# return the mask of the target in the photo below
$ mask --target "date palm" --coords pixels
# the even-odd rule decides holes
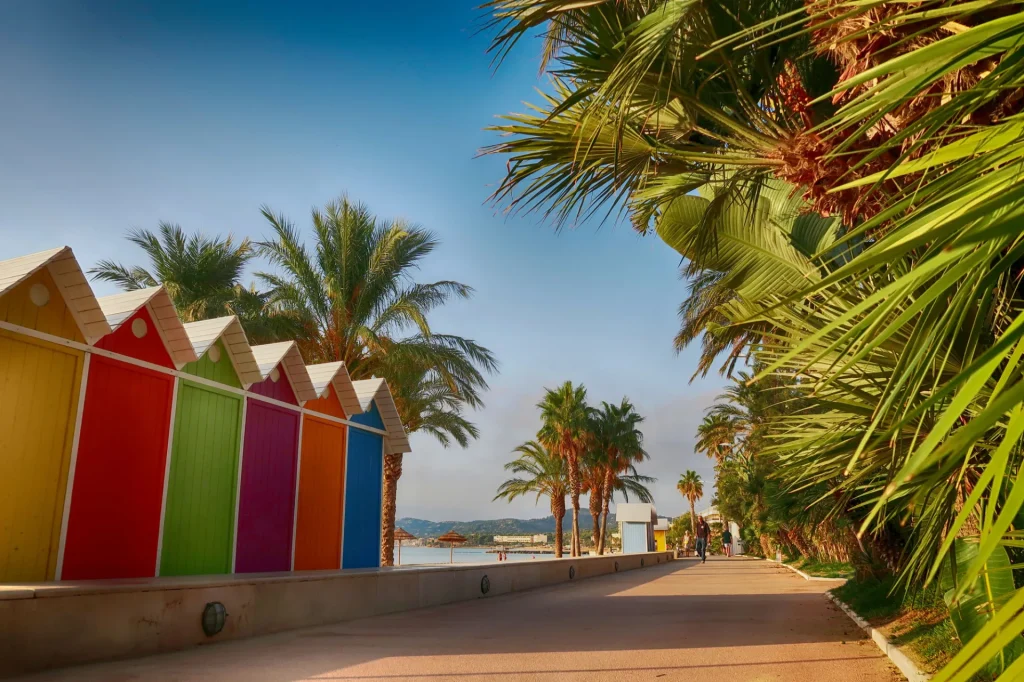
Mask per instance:
[[[446,446],[453,441],[464,447],[477,431],[464,417],[463,408],[480,408],[487,385],[485,375],[498,369],[493,353],[470,339],[434,332],[428,321],[429,313],[452,300],[471,297],[472,288],[456,281],[416,282],[412,274],[440,243],[431,232],[403,221],[388,221],[375,217],[365,206],[342,198],[312,211],[313,245],[308,249],[298,229],[285,217],[263,206],[262,212],[274,236],[258,244],[259,250],[277,270],[257,274],[269,290],[273,304],[300,321],[307,333],[299,345],[307,362],[344,361],[354,381],[375,376],[385,378],[395,395],[405,429],[430,433]],[[389,454],[385,459],[385,481],[382,520],[382,565],[393,565],[393,538],[398,479],[402,470],[402,454]]]
[[[649,458],[643,447],[643,434],[640,427],[644,419],[636,410],[628,398],[624,397],[618,405],[602,402],[601,409],[592,411],[592,449],[604,472],[603,479],[596,486],[599,496],[600,521],[598,553],[603,555],[610,505],[614,491],[620,490],[627,476],[636,476],[635,465]],[[642,490],[634,490],[634,495],[644,501],[650,501]]]
[[[699,474],[692,470],[687,470],[680,478],[677,483],[677,489],[689,502],[691,509],[691,530],[694,537],[696,537],[695,512],[695,502],[704,495],[703,482]]]
[[[697,440],[694,447],[695,452],[703,452],[718,462],[724,461],[733,448],[738,434],[738,428],[736,421],[722,414],[707,414],[702,421],[697,430]]]
[[[587,392],[584,386],[567,381],[556,389],[546,389],[544,397],[537,405],[541,412],[542,427],[538,435],[538,440],[554,453],[565,460],[573,514],[571,556],[581,556],[579,523],[579,500],[582,486],[581,475],[581,459],[586,451],[591,434],[591,409],[587,403]]]
[[[543,495],[549,498],[551,511],[555,522],[555,557],[560,558],[563,553],[563,521],[566,511],[565,498],[568,491],[568,479],[565,459],[536,441],[527,441],[513,450],[520,457],[505,465],[505,469],[519,476],[502,482],[494,499],[505,499],[509,501],[530,494],[535,494],[538,501]]]
[[[89,272],[96,279],[113,283],[126,290],[134,290],[162,284],[167,290],[180,317],[188,322],[234,314],[240,317],[251,343],[264,343],[299,337],[303,331],[294,318],[275,309],[265,294],[239,284],[244,270],[256,254],[249,240],[236,241],[231,237],[209,237],[199,233],[188,235],[177,225],[161,221],[156,232],[144,229],[130,230],[128,240],[140,248],[148,258],[148,265],[126,265],[110,260],[101,260]]]

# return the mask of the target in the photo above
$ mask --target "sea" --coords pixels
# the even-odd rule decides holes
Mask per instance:
[[[450,549],[446,547],[434,547],[406,546],[401,549],[401,565],[415,565],[446,564],[450,562]],[[498,554],[484,549],[468,548],[456,548],[454,550],[454,563],[498,563]],[[507,555],[509,561],[540,561],[554,558],[553,553],[517,553],[511,552]],[[398,547],[395,551],[396,565],[398,564]]]

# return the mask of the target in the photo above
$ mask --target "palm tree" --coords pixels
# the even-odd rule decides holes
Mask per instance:
[[[709,457],[713,458],[718,462],[722,462],[732,450],[738,433],[736,422],[723,414],[717,413],[706,415],[697,429],[697,440],[694,448],[695,452],[705,452]]]
[[[643,446],[643,434],[639,427],[644,419],[636,410],[628,398],[624,397],[618,405],[602,402],[601,410],[594,410],[590,430],[593,435],[592,445],[604,470],[603,481],[599,483],[601,521],[599,533],[598,554],[603,554],[608,519],[613,492],[625,484],[625,476],[636,476],[634,465],[647,459],[648,455]],[[649,501],[642,491],[637,490],[635,495],[643,501]]]
[[[149,260],[149,266],[128,266],[109,260],[102,260],[88,272],[97,279],[114,283],[126,290],[135,290],[164,284],[180,316],[186,321],[195,321],[224,315],[244,268],[255,255],[247,238],[236,244],[231,236],[209,238],[199,234],[187,235],[180,226],[160,221],[157,233],[144,229],[134,229],[128,232],[128,240],[141,248]]]
[[[455,298],[470,298],[473,289],[456,281],[415,282],[411,274],[440,243],[431,232],[403,221],[385,221],[373,216],[367,208],[344,197],[312,212],[313,252],[308,251],[299,232],[288,219],[264,206],[262,212],[273,232],[273,239],[260,242],[257,249],[277,268],[277,272],[260,272],[257,277],[268,286],[274,306],[300,320],[307,334],[299,345],[307,362],[344,361],[353,379],[385,377],[396,396],[402,422],[410,433],[421,430],[436,436],[445,447],[452,441],[464,445],[478,434],[463,416],[463,407],[480,408],[482,394],[487,388],[485,373],[494,372],[498,366],[492,353],[472,340],[434,332],[428,323],[428,313]],[[402,471],[402,454],[390,454],[385,459],[385,480],[382,516],[382,565],[393,565],[393,534],[398,480]]]
[[[545,397],[536,405],[541,411],[542,427],[538,435],[540,442],[566,461],[570,496],[573,510],[571,556],[581,556],[579,524],[579,499],[581,491],[580,460],[587,448],[587,442],[590,437],[591,409],[587,404],[587,392],[583,385],[575,386],[568,381],[556,389],[545,389]]]
[[[1006,547],[1015,545],[1019,500],[1005,489],[1024,463],[1023,304],[1018,290],[1024,253],[1019,227],[1024,212],[1020,193],[1020,94],[1024,86],[1024,24],[1018,3],[772,2],[571,2],[567,0],[494,0],[498,57],[523,36],[541,30],[546,39],[545,59],[559,80],[536,114],[511,116],[501,129],[509,137],[491,150],[512,155],[498,197],[517,208],[542,208],[561,222],[609,203],[624,207],[639,230],[659,227],[675,203],[729,164],[748,188],[772,175],[791,184],[816,213],[839,217],[865,245],[789,295],[743,297],[718,280],[743,275],[742,267],[709,268],[681,341],[704,335],[705,349],[752,355],[760,377],[783,375],[803,397],[803,408],[771,414],[760,431],[771,431],[774,469],[767,471],[766,486],[824,487],[815,499],[845,514],[857,509],[856,528],[865,539],[897,521],[915,529],[900,579],[944,582],[957,623],[986,624],[960,634],[969,644],[940,677],[968,679],[993,657],[1011,679],[1022,669],[1003,642],[1016,640],[1024,594],[1008,579]],[[713,210],[698,233],[714,252]],[[1003,586],[983,596],[979,584]]]
[[[564,458],[548,449],[536,441],[528,441],[513,450],[520,455],[517,459],[505,465],[505,469],[519,475],[502,483],[494,499],[504,498],[509,501],[535,492],[538,501],[542,495],[550,498],[550,508],[555,521],[555,557],[560,558],[563,552],[563,521],[566,509],[565,498],[568,491],[568,483],[566,462]]]
[[[703,496],[703,483],[700,476],[694,470],[687,470],[680,478],[677,484],[677,489],[689,502],[691,509],[691,531],[696,538],[695,521],[696,517],[695,510],[695,502]]]

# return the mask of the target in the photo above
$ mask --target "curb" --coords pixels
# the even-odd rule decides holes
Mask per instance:
[[[862,629],[869,634],[876,645],[910,682],[925,682],[931,679],[931,675],[923,672],[917,666],[904,652],[890,642],[882,632],[865,621],[848,606],[829,591],[826,595],[828,599],[834,603]]]
[[[780,565],[798,574],[806,580],[813,581],[846,582],[848,578],[829,578],[825,577],[811,576],[804,572],[790,565],[771,559],[766,558],[765,561]]]
[[[932,676],[920,670],[916,664],[898,647],[890,642],[886,636],[863,619],[850,607],[838,598],[829,590],[824,595],[837,606],[863,630],[868,633],[873,642],[900,671],[909,682],[928,682]],[[807,580],[816,581],[848,582],[846,578],[826,578],[810,576],[796,568],[772,559],[765,558],[766,561],[784,566]]]

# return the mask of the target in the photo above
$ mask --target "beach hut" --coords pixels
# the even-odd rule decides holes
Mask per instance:
[[[669,527],[669,520],[666,518],[658,518],[656,523],[653,528],[654,541],[656,551],[667,551],[667,534]]]
[[[450,530],[449,532],[439,537],[437,541],[442,542],[449,543],[450,547],[450,563],[453,563],[454,544],[461,544],[467,542],[467,538],[459,534],[453,530]]]
[[[341,568],[341,561],[345,484],[345,457],[347,438],[346,418],[362,411],[344,363],[334,362],[308,366],[306,370],[318,398],[307,402],[303,409],[301,447],[298,469],[298,493],[295,529],[294,570],[327,570]]]
[[[179,380],[171,442],[171,453],[161,534],[159,572],[161,576],[229,573],[232,567],[240,449],[245,417],[243,387],[263,380],[243,330],[235,316],[185,324],[185,330],[198,359],[181,369],[194,378]]]
[[[380,566],[381,516],[384,454],[409,452],[410,446],[386,380],[375,378],[353,382],[363,413],[350,417],[348,452],[346,460],[347,472],[345,499],[343,568],[367,568]]]
[[[616,505],[615,513],[620,529],[620,534],[623,554],[648,552],[652,550],[654,545],[653,527],[657,521],[657,516],[653,505],[646,503],[622,503]]]
[[[169,432],[172,418],[175,379],[171,371],[197,359],[170,298],[163,287],[153,287],[100,298],[98,303],[113,332],[96,343],[96,348],[118,355],[93,354],[91,358],[70,497],[70,506],[57,578],[63,579],[133,578],[155,576],[161,508]]]
[[[395,529],[394,537],[398,545],[398,551],[397,564],[401,566],[401,554],[402,542],[417,539],[416,537],[401,527]]]
[[[0,262],[0,582],[40,581],[52,579],[56,573],[69,470],[72,462],[76,427],[82,401],[81,393],[88,370],[87,344],[95,343],[111,330],[71,249],[64,247]]]
[[[300,404],[317,397],[295,341],[290,341],[251,347],[263,380],[249,387],[246,412],[236,537],[235,573],[286,571],[291,569],[296,487],[301,417]]]

